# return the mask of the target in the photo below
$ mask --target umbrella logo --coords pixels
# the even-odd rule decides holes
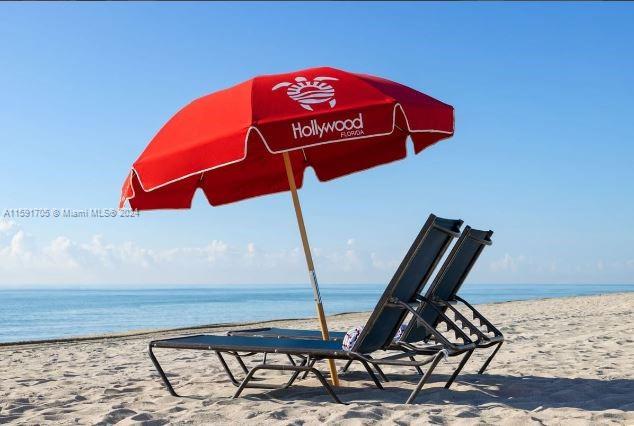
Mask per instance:
[[[276,84],[272,89],[272,91],[285,87],[287,88],[286,92],[289,98],[299,103],[305,110],[313,111],[312,105],[327,102],[331,109],[336,105],[335,90],[333,86],[325,81],[337,81],[337,78],[321,76],[322,77],[315,77],[312,81],[300,76],[295,78],[295,83],[283,82]]]

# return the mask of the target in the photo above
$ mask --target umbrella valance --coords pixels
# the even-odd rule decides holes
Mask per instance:
[[[297,186],[302,187],[304,170],[312,166],[319,181],[325,181],[404,158],[406,154],[406,137],[411,136],[416,153],[454,133],[453,107],[406,86],[377,77],[321,67],[284,74],[260,76],[230,88],[199,98],[182,109],[164,125],[137,160],[124,184],[120,206],[128,201],[133,209],[189,208],[195,190],[201,187],[212,205],[219,205],[290,189],[281,153],[288,151]]]

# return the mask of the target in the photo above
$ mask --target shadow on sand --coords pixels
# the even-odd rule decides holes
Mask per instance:
[[[592,411],[599,411],[612,409],[629,410],[634,409],[634,380],[626,379],[602,380],[598,379],[528,376],[517,376],[486,374],[482,375],[472,374],[465,374],[456,381],[462,386],[458,390],[452,389],[439,391],[442,401],[434,401],[434,403],[460,403],[469,405],[498,404],[530,411],[535,409],[560,408],[564,407]],[[425,396],[421,393],[419,402],[425,402]],[[444,378],[440,376],[436,381],[440,381]],[[469,389],[463,390],[467,385]]]
[[[553,408],[573,408],[589,411],[600,411],[614,409],[629,411],[634,410],[634,380],[626,379],[603,380],[597,379],[499,375],[491,374],[465,374],[460,376],[452,388],[448,390],[442,386],[450,376],[439,374],[434,377],[418,396],[415,403],[420,404],[446,405],[453,404],[484,407],[494,405],[505,406],[529,411]],[[383,391],[370,387],[343,387],[336,391],[345,402],[403,403],[407,398],[419,376],[389,374],[390,382],[386,383]],[[251,398],[273,398],[288,401],[305,399],[329,401],[328,397],[320,386],[304,386],[300,381],[290,389],[272,391],[265,394],[252,394],[244,397]],[[345,377],[352,381],[368,379],[362,373],[352,372]]]

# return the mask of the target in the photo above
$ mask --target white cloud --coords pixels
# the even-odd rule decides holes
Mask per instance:
[[[13,223],[3,220],[0,224],[0,287],[18,287],[26,285],[89,286],[139,286],[217,284],[300,283],[308,281],[303,249],[299,247],[274,248],[263,246],[253,241],[237,244],[217,239],[198,245],[167,248],[146,247],[131,241],[111,241],[103,235],[95,235],[83,241],[77,241],[68,236],[61,235],[46,241],[41,241]],[[573,262],[562,258],[508,253],[500,254],[494,261],[487,260],[486,252],[467,279],[471,282],[496,283],[614,283],[634,281],[634,259],[609,260],[602,258],[590,258]],[[380,283],[388,281],[401,261],[402,253],[388,253],[365,249],[362,241],[349,237],[327,248],[314,246],[313,253],[319,280],[323,283]]]
[[[70,239],[64,236],[59,236],[51,241],[49,245],[43,248],[42,252],[43,256],[43,260],[48,260],[54,264],[57,268],[74,270],[80,265],[76,259],[75,248]]]
[[[86,241],[75,241],[66,236],[59,236],[47,242],[42,242],[13,225],[5,226],[7,243],[0,242],[0,286],[18,286],[26,284],[51,285],[122,285],[126,284],[139,285],[261,283],[294,283],[306,281],[307,274],[303,251],[299,246],[286,249],[269,249],[258,247],[255,242],[249,242],[245,245],[234,245],[221,240],[214,240],[202,245],[159,249],[141,246],[132,242],[110,242],[102,235],[95,235]],[[340,249],[328,250],[316,248],[313,252],[321,282],[382,282],[386,277],[386,266],[393,262],[381,259],[376,253],[369,253],[359,248],[354,238],[349,238],[341,245]]]
[[[494,272],[509,271],[513,272],[517,272],[520,266],[527,263],[527,258],[523,255],[516,256],[514,257],[507,253],[503,257],[490,263],[490,269]]]
[[[375,252],[371,252],[370,255],[371,262],[373,267],[378,270],[389,271],[395,271],[399,264],[399,261],[395,260],[385,260]]]
[[[607,260],[602,258],[594,259],[590,257],[584,260],[579,259],[555,258],[544,255],[539,257],[521,254],[515,255],[506,253],[488,264],[488,271],[484,271],[477,264],[469,278],[476,282],[501,283],[576,283],[603,284],[630,283],[634,282],[634,260]]]
[[[1,218],[0,221],[0,233],[8,233],[15,226],[15,222],[12,221],[7,219]]]

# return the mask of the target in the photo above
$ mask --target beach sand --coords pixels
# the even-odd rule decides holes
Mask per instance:
[[[417,379],[413,372],[403,367],[385,369],[391,379],[383,391],[375,389],[358,367],[342,377],[344,386],[338,392],[347,405],[334,405],[315,379],[300,380],[292,389],[269,391],[247,389],[240,399],[230,399],[235,389],[224,374],[217,359],[212,352],[156,350],[182,399],[170,396],[162,384],[147,355],[146,345],[151,339],[187,334],[199,334],[201,330],[156,333],[73,342],[42,343],[0,347],[0,423],[33,424],[174,424],[274,424],[315,425],[324,423],[369,424],[449,423],[454,424],[494,423],[499,424],[634,424],[634,293],[512,302],[478,306],[484,314],[505,334],[506,342],[485,375],[474,374],[489,350],[474,355],[452,388],[446,391],[442,386],[459,359],[441,362],[430,384],[419,394],[415,405],[402,405]],[[330,329],[344,330],[364,322],[368,314],[347,314],[330,317]],[[277,327],[315,328],[314,319],[268,323]],[[270,373],[273,382],[282,383],[283,375]],[[226,328],[209,328],[202,332],[223,333]],[[316,365],[323,371],[327,371],[325,363]]]

